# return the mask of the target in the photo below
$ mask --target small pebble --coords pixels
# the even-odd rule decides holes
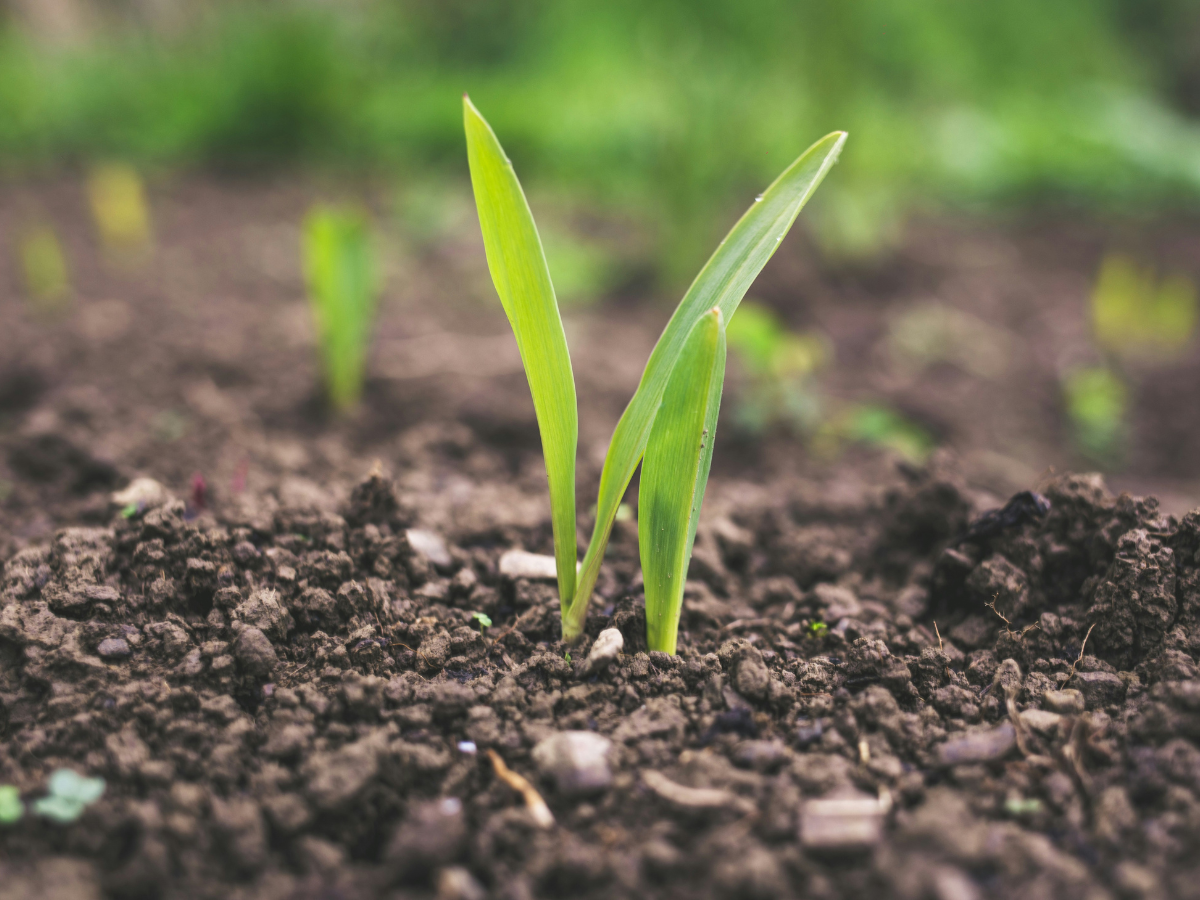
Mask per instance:
[[[579,668],[579,677],[585,678],[603,671],[622,651],[624,643],[623,635],[618,628],[609,628],[601,631],[591,648],[588,655]]]
[[[458,742],[457,746],[458,750],[462,753],[470,755],[477,753],[477,746],[475,742],[467,740]]]
[[[1061,715],[1047,710],[1035,709],[1027,709],[1019,714],[1022,724],[1036,732],[1047,734],[1054,733],[1062,719]]]
[[[734,762],[741,766],[761,771],[770,771],[776,769],[787,761],[788,753],[782,742],[775,740],[750,740],[741,742],[734,751]]]
[[[97,651],[98,655],[104,659],[114,660],[128,658],[131,654],[130,646],[126,640],[119,638],[106,638],[98,644]]]
[[[1066,689],[1062,690],[1054,690],[1045,692],[1043,696],[1043,704],[1051,711],[1064,715],[1075,715],[1083,712],[1085,708],[1085,703],[1083,695],[1080,691],[1073,689]]]
[[[948,766],[991,762],[1002,758],[1016,746],[1016,736],[1014,726],[1009,722],[1005,722],[994,728],[973,730],[944,742],[938,749],[938,757],[941,765]]]
[[[423,555],[436,566],[447,567],[452,564],[452,558],[442,537],[434,532],[424,529],[407,529],[406,534],[407,540],[412,548]]]
[[[499,563],[499,573],[511,579],[552,580],[557,578],[556,560],[552,556],[530,553],[522,550],[514,549],[506,552],[501,556]]]
[[[590,731],[569,731],[558,733],[542,740],[533,749],[532,756],[542,775],[553,779],[560,793],[568,795],[580,795],[598,792],[608,788],[614,778],[607,759],[613,743],[609,739]]]
[[[1126,686],[1119,676],[1105,672],[1077,672],[1070,683],[1082,694],[1088,708],[1094,709],[1119,702],[1124,698]]]
[[[889,805],[876,798],[857,792],[850,796],[808,800],[802,807],[800,819],[800,837],[804,847],[819,850],[865,850],[879,843],[883,834],[883,821]]]

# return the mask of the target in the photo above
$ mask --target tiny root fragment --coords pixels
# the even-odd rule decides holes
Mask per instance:
[[[554,824],[554,817],[541,795],[527,779],[510,769],[494,749],[488,749],[488,755],[497,777],[523,796],[526,806],[535,822],[541,828],[551,828]]]

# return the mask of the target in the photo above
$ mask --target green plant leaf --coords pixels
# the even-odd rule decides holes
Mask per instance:
[[[352,408],[360,398],[376,302],[376,293],[368,225],[365,216],[355,211],[335,209],[317,206],[307,215],[304,227],[304,269],[319,340],[324,378],[330,403],[341,412]]]
[[[464,120],[471,177],[490,273],[515,336],[530,387],[539,427],[548,477],[560,601],[565,616],[574,596],[576,579],[575,508],[575,466],[578,430],[577,405],[571,364],[562,323],[542,245],[527,202],[511,164],[489,125],[464,95]]]
[[[646,445],[639,490],[639,547],[645,586],[648,648],[674,654],[685,583],[709,471],[725,371],[726,344],[721,312],[715,307],[692,327],[668,380]]]
[[[714,307],[719,309],[724,321],[728,321],[759,272],[774,253],[809,198],[836,161],[847,135],[836,131],[815,143],[783,172],[737,222],[698,275],[665,328],[649,358],[640,383],[616,427],[603,468],[593,534],[584,559],[571,608],[564,614],[564,639],[578,638],[609,538],[617,508],[643,454],[668,379],[688,335],[701,316]]]

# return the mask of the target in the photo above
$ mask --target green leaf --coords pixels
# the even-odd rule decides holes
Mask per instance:
[[[601,479],[595,527],[580,573],[574,601],[564,617],[564,639],[573,639],[579,635],[612,528],[618,506],[642,456],[669,377],[686,338],[698,320],[711,308],[716,307],[727,322],[760,271],[776,250],[803,207],[837,159],[847,135],[836,131],[817,142],[786,169],[746,212],[722,242],[696,278],[667,325],[650,356],[638,388],[617,425],[607,453]]]
[[[645,586],[648,648],[674,654],[685,583],[710,466],[725,369],[726,344],[721,311],[715,307],[695,324],[686,340],[668,380],[646,445],[639,491],[639,547]]]
[[[464,120],[471,177],[490,273],[515,336],[528,379],[539,426],[548,478],[560,599],[564,616],[574,597],[576,577],[575,510],[575,466],[578,430],[577,407],[572,367],[558,307],[539,235],[515,172],[490,126],[464,95]]]
[[[368,226],[365,216],[357,212],[316,206],[306,217],[304,229],[304,268],[319,341],[326,389],[332,406],[341,412],[352,408],[360,399],[372,326],[377,302]]]

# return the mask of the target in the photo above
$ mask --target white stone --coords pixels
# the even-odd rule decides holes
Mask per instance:
[[[606,789],[611,783],[613,776],[607,759],[613,744],[608,738],[590,731],[567,731],[555,734],[540,741],[533,749],[532,756],[542,774],[553,779],[559,792],[569,796],[593,793]]]
[[[155,480],[147,477],[139,477],[132,480],[128,486],[122,490],[115,492],[111,495],[111,502],[122,508],[132,506],[142,511],[162,506],[174,500],[173,496],[162,484]]]
[[[515,549],[505,552],[501,557],[499,563],[499,570],[502,575],[512,579],[530,579],[553,580],[557,578],[556,562],[554,557],[546,555],[530,553],[522,550]]]
[[[808,800],[803,805],[800,818],[800,838],[806,848],[832,850],[865,849],[879,843],[882,838],[883,820],[891,804],[880,799],[856,792],[850,796]]]
[[[412,548],[423,555],[437,566],[446,567],[452,565],[452,558],[442,537],[434,532],[424,529],[407,529],[406,534],[407,540]]]
[[[1047,734],[1054,732],[1062,719],[1061,715],[1047,710],[1035,709],[1027,709],[1018,714],[1022,724],[1036,732]]]
[[[600,632],[579,670],[580,677],[585,678],[604,670],[622,651],[624,642],[622,633],[616,628],[608,628]]]

